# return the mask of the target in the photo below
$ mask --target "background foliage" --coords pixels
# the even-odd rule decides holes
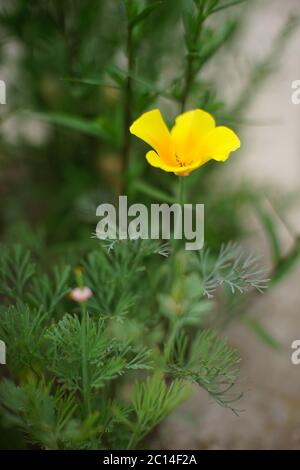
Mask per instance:
[[[286,202],[271,192],[243,185],[211,192],[216,171],[223,171],[211,162],[188,178],[186,200],[206,204],[206,248],[197,254],[174,250],[152,241],[125,241],[106,246],[93,239],[96,206],[102,202],[115,202],[118,195],[126,192],[132,202],[174,202],[176,177],[148,167],[143,156],[145,149],[129,137],[129,125],[141,112],[159,106],[169,120],[185,109],[200,107],[212,112],[219,123],[237,127],[247,123],[245,113],[252,96],[274,68],[287,41],[297,24],[297,18],[291,17],[280,33],[270,54],[250,67],[243,87],[231,103],[222,102],[217,88],[218,57],[226,54],[237,40],[254,2],[250,0],[166,0],[162,1],[52,0],[33,2],[16,0],[1,3],[0,12],[0,60],[9,77],[7,84],[8,105],[1,108],[0,150],[1,180],[1,306],[0,338],[7,343],[8,367],[1,369],[0,399],[3,447],[34,446],[48,449],[89,448],[120,449],[146,445],[155,427],[187,397],[193,384],[204,387],[218,403],[237,412],[240,393],[235,387],[239,365],[239,355],[222,336],[222,329],[232,320],[242,319],[258,336],[274,348],[279,348],[278,341],[247,315],[248,306],[268,284],[278,282],[293,266],[300,254],[298,236],[291,252],[283,256],[277,233],[276,217],[265,208],[266,198],[280,215]],[[236,243],[245,235],[241,214],[245,207],[255,212],[268,236],[273,257],[273,270],[267,275],[257,261]],[[67,295],[79,280],[92,289],[93,297],[79,307]]]

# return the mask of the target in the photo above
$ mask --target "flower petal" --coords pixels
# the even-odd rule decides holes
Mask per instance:
[[[163,163],[163,162],[160,157],[155,151],[151,150],[148,153],[147,151],[146,158],[147,160],[150,165],[157,168],[161,168],[161,166]]]
[[[167,164],[176,164],[173,141],[171,139],[170,133],[165,123],[159,110],[155,109],[141,115],[130,127],[130,132],[143,140],[154,148],[154,149]]]
[[[162,169],[165,171],[171,172],[175,172],[180,167],[173,163],[171,164],[167,163],[166,161],[162,159],[160,155],[158,155],[155,151],[151,150],[152,151],[147,152],[146,157],[148,163],[154,167]]]
[[[183,163],[188,163],[194,160],[198,155],[204,138],[215,129],[215,120],[210,114],[200,109],[189,111],[180,115],[176,118],[176,122],[171,132],[171,136],[175,146],[175,152],[179,159]]]
[[[203,160],[208,159],[214,159],[218,161],[225,161],[228,157],[231,152],[237,150],[240,146],[240,141],[238,137],[232,130],[228,128],[223,126],[219,126],[214,129],[207,137],[203,143],[201,150],[201,155]]]

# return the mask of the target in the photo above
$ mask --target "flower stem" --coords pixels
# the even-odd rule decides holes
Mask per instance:
[[[178,317],[172,317],[169,321],[169,325],[165,343],[164,355],[167,362],[169,360],[171,351],[178,331]],[[172,289],[177,281],[177,277],[183,275],[178,272],[178,268],[176,265],[177,255],[179,251],[180,245],[180,240],[175,239],[175,233],[177,233],[179,228],[178,224],[183,222],[181,217],[177,220],[177,224],[174,228],[174,236],[173,245],[174,247],[172,256],[171,283]],[[178,182],[177,202],[181,207],[182,215],[183,213],[184,195],[185,185],[185,176],[178,176]],[[182,284],[180,283],[179,289],[182,290]]]
[[[82,362],[81,367],[82,365],[82,385],[83,403],[84,415],[89,416],[91,412],[90,395],[90,389],[88,369],[87,348],[87,341],[86,343],[87,335],[87,314],[85,302],[82,302],[81,307],[82,316],[81,335]]]
[[[184,197],[185,179],[187,177],[183,176],[178,176],[178,200],[177,198],[178,203],[182,206],[184,203]]]
[[[177,193],[176,202],[178,204],[181,206],[181,211],[183,212],[184,197],[185,183],[185,178],[187,177],[182,176],[178,176],[177,185],[178,185],[177,189]],[[174,228],[174,255],[173,259],[175,260],[175,256],[179,249],[180,244],[180,240],[176,239],[175,238],[175,234],[179,232],[180,234],[180,230],[179,224],[181,223],[182,225],[182,219],[183,218],[179,217]]]

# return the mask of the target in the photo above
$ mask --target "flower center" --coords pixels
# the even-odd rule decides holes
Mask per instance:
[[[193,162],[193,160],[191,160],[188,162],[184,162],[179,158],[177,154],[175,154],[175,158],[177,162],[180,167],[185,167],[191,165]]]

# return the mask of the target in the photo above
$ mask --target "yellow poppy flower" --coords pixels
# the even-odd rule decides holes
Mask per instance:
[[[130,132],[149,144],[155,150],[151,150],[146,154],[146,158],[149,164],[168,172],[173,172],[178,175],[185,176],[212,159],[219,161],[225,161],[233,150],[234,151],[240,147],[240,141],[236,134],[229,128],[222,126],[216,127],[214,118],[206,111],[199,109],[188,111],[178,116],[174,126],[170,132],[166,125],[160,112],[157,108],[141,115],[130,127]]]

